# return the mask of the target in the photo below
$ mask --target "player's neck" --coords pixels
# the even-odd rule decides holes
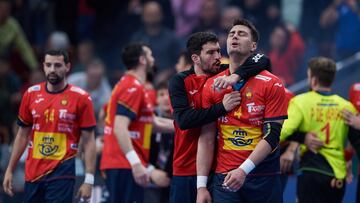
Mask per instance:
[[[194,71],[197,76],[202,75],[209,75],[203,71],[201,67],[195,64],[194,65]]]
[[[324,87],[320,86],[316,85],[318,86],[313,86],[312,89],[313,91],[324,92],[331,92],[332,91],[331,87]]]
[[[127,71],[127,74],[129,74],[133,76],[138,80],[139,80],[140,83],[144,84],[146,80],[146,71],[143,70],[143,69],[137,68],[139,69],[134,69]]]
[[[47,92],[54,93],[60,92],[66,88],[67,84],[68,83],[64,80],[58,84],[54,85],[48,82],[46,84],[46,89],[49,91]]]
[[[246,56],[241,55],[237,54],[232,54],[234,55],[230,55],[230,59],[229,68],[231,74],[235,72],[237,70],[238,70],[241,65],[245,62],[248,57],[248,55]]]

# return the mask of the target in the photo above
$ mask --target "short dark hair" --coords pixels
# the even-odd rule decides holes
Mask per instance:
[[[148,46],[144,43],[140,42],[134,42],[125,46],[122,51],[122,60],[124,64],[128,70],[132,69],[139,64],[139,57],[146,54],[143,48],[144,46]]]
[[[326,87],[330,87],[335,77],[336,71],[336,63],[331,59],[324,57],[314,57],[316,58],[311,58],[308,63],[308,67],[311,71],[311,75],[317,78],[320,85]]]
[[[45,58],[46,55],[55,56],[63,56],[64,62],[66,64],[68,64],[70,62],[69,57],[69,56],[68,52],[62,49],[58,50],[47,50],[44,55]]]
[[[217,36],[214,34],[210,32],[199,32],[192,34],[189,38],[187,42],[187,51],[190,56],[193,54],[201,55],[200,54],[203,45],[209,42],[213,42],[215,43],[219,41]]]
[[[235,19],[233,23],[233,24],[232,28],[233,27],[237,25],[242,25],[248,27],[250,29],[251,33],[252,40],[255,42],[258,42],[260,40],[260,36],[258,31],[254,25],[253,23],[248,20],[244,19]]]

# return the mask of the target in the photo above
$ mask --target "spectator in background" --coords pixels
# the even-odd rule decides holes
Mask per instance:
[[[16,52],[17,52],[21,55],[22,59],[28,67],[32,70],[38,69],[38,63],[32,49],[28,42],[22,29],[16,19],[10,16],[11,7],[10,0],[0,0],[0,56],[5,58],[10,59],[10,58],[14,52],[14,47]]]
[[[175,31],[177,36],[182,38],[186,38],[186,36],[190,34],[193,29],[198,25],[199,21],[199,15],[201,11],[202,5],[205,0],[171,0],[172,5],[172,9],[175,17]]]
[[[280,19],[280,0],[269,0],[265,1],[259,0],[246,0],[242,1],[232,0],[229,5],[235,5],[239,7],[243,10],[244,14],[244,18],[249,19],[259,30],[261,34],[261,38],[257,47],[261,50],[267,49],[267,44],[269,37],[271,31],[274,26],[279,23]]]
[[[83,41],[78,44],[77,51],[77,59],[76,61],[73,69],[72,72],[84,71],[87,65],[94,57],[94,49],[93,45],[91,41]]]
[[[203,2],[200,13],[200,20],[198,26],[196,26],[192,32],[192,33],[199,32],[211,32],[217,34],[220,32],[219,22],[220,16],[220,11],[219,4],[218,0],[208,0]]]
[[[4,58],[0,58],[0,107],[1,111],[0,118],[0,126],[4,135],[2,136],[8,140],[12,140],[10,132],[11,132],[11,127],[16,119],[17,106],[19,105],[21,98],[20,92],[21,84],[19,77],[15,73],[11,71],[9,62]]]
[[[132,41],[141,41],[146,43],[150,46],[153,51],[153,54],[156,59],[156,67],[158,68],[157,72],[174,67],[177,58],[181,48],[180,46],[180,42],[172,31],[162,26],[163,17],[163,13],[160,4],[154,1],[150,1],[145,3],[143,8],[142,17],[143,27],[138,30],[132,37]]]
[[[56,49],[60,49],[68,51],[69,50],[71,45],[70,42],[68,35],[65,32],[61,31],[53,31],[49,36],[47,42],[47,49],[49,50]]]
[[[305,42],[306,42],[307,48],[305,55],[305,61],[310,58],[314,56],[319,55],[329,57],[334,57],[334,36],[335,26],[324,27],[324,26],[320,24],[320,17],[327,6],[328,7],[332,2],[328,0],[319,0],[315,1],[309,0],[302,0],[302,14],[300,20],[299,30]],[[307,73],[304,73],[305,78]]]
[[[178,58],[178,60],[175,66],[175,68],[177,73],[188,70],[190,69],[193,63],[190,56],[189,55],[187,51],[182,51],[184,52],[181,52]]]
[[[323,27],[327,27],[331,26],[337,22],[335,47],[336,45],[336,58],[339,60],[352,55],[359,51],[360,51],[360,39],[358,35],[360,32],[360,3],[356,0],[334,0],[332,4],[328,6],[321,16],[320,23]]]
[[[85,72],[81,72],[75,73],[70,75],[68,79],[69,84],[72,84],[81,88],[88,92],[91,96],[95,114],[97,117],[100,110],[105,103],[109,100],[111,93],[111,87],[105,75],[105,71],[106,69],[104,63],[99,59],[92,59],[86,67]]]
[[[273,30],[270,36],[270,48],[269,55],[272,65],[272,72],[283,79],[287,85],[292,85],[295,81],[295,75],[298,71],[299,66],[301,65],[301,61],[303,57],[305,46],[300,34],[296,31],[294,27],[290,25],[278,24]]]

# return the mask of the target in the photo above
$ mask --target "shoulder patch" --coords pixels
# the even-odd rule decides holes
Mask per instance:
[[[70,89],[70,91],[76,92],[82,95],[85,95],[86,93],[87,92],[82,89],[78,87],[74,86],[73,85]]]
[[[267,82],[273,79],[270,77],[258,74],[258,75],[255,76],[256,79],[262,80]]]
[[[35,85],[29,88],[28,88],[27,92],[28,90],[28,93],[36,91],[40,91],[41,89],[40,83],[39,85]]]

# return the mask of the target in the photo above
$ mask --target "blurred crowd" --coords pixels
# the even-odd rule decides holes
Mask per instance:
[[[146,43],[152,48],[156,68],[153,73],[149,73],[150,84],[156,91],[155,95],[158,115],[170,118],[170,109],[167,92],[167,82],[170,76],[191,66],[191,60],[184,51],[187,38],[192,33],[200,31],[211,31],[219,36],[223,63],[227,62],[226,45],[227,32],[234,18],[246,18],[253,22],[260,32],[259,50],[270,57],[274,74],[282,78],[288,86],[306,77],[305,61],[311,57],[320,55],[340,60],[350,56],[360,50],[360,39],[357,35],[360,31],[360,17],[359,2],[355,0],[197,0],[160,0],[154,1],[134,0],[0,0],[0,145],[0,173],[3,174],[10,151],[9,146],[15,136],[17,111],[23,93],[29,86],[44,81],[41,57],[47,49],[65,49],[70,53],[72,69],[67,81],[90,92],[99,124],[97,134],[102,135],[103,107],[110,97],[112,87],[118,80],[125,70],[120,58],[122,46],[132,41],[141,41]],[[157,143],[152,161],[164,169],[168,168],[167,158],[171,156],[171,140],[163,140],[160,135],[155,135],[153,143]],[[19,182],[23,176],[21,172],[19,176]],[[18,185],[20,192],[22,184]],[[98,143],[101,147],[101,138]]]

